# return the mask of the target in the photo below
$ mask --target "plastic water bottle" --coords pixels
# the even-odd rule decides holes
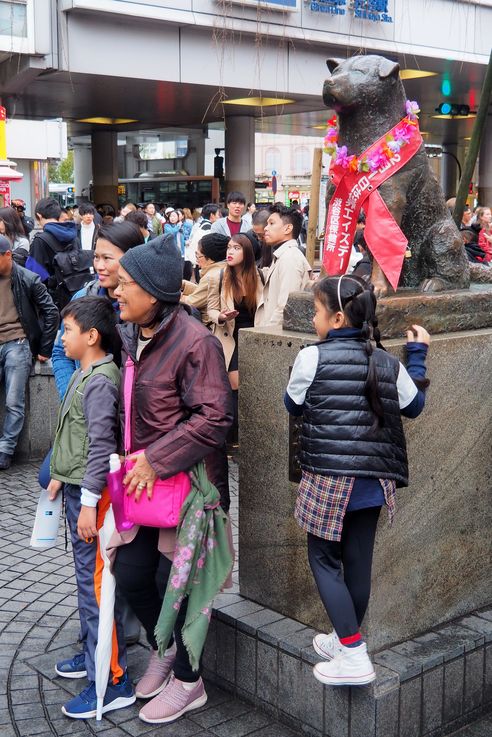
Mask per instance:
[[[30,545],[35,548],[48,548],[56,546],[60,517],[63,496],[60,491],[55,500],[50,501],[48,491],[42,488],[37,507],[36,516],[30,541]]]
[[[114,516],[116,528],[119,532],[126,531],[132,528],[134,524],[126,519],[124,511],[124,498],[125,490],[123,484],[123,480],[125,473],[121,463],[119,455],[116,453],[110,454],[109,464],[110,468],[107,480]]]

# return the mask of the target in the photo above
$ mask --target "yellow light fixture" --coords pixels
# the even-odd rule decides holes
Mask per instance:
[[[421,131],[419,131],[422,136],[429,136],[430,134],[429,132],[423,131],[419,130]]]
[[[89,117],[91,118],[79,119],[78,122],[93,124],[106,125],[117,125],[134,123],[139,122],[134,119],[120,118],[98,117]]]
[[[400,72],[400,79],[404,80],[421,78],[433,76],[436,76],[437,72],[431,72],[422,70],[410,69],[401,69]]]
[[[327,128],[327,124],[325,123],[326,124],[321,124],[313,126],[312,125],[312,129],[319,130],[324,130]]]
[[[257,107],[277,106],[279,105],[292,104],[296,101],[291,99],[265,97],[248,97],[244,98],[239,98],[228,100],[224,100],[224,104]]]
[[[454,120],[458,120],[471,119],[476,117],[476,113],[474,114],[471,113],[467,115],[458,115],[440,114],[434,115],[431,117],[437,119]]]

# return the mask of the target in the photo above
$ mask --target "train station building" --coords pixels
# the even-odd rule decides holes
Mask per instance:
[[[162,202],[177,200],[191,204],[212,196],[215,149],[224,157],[226,190],[241,189],[252,201],[258,170],[264,175],[264,186],[272,172],[286,167],[272,136],[294,136],[290,154],[292,162],[306,162],[305,139],[320,145],[329,112],[321,100],[322,85],[327,74],[326,59],[362,53],[382,54],[399,62],[408,98],[420,102],[420,125],[427,145],[437,147],[441,180],[446,195],[453,195],[471,134],[490,51],[492,32],[492,0],[237,0],[14,0],[0,3],[0,96],[9,118],[36,120],[59,119],[66,121],[75,159],[75,196],[116,204],[119,196]],[[492,126],[490,109],[474,183],[479,202],[492,202]],[[255,132],[271,136],[260,167],[255,170]],[[456,106],[449,115],[443,103]]]

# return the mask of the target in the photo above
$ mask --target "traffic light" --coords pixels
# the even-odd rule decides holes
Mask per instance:
[[[470,112],[470,106],[465,104],[452,104],[448,102],[443,102],[437,107],[435,111],[441,115],[460,116],[468,116]]]

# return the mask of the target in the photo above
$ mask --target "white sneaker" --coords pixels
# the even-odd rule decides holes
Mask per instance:
[[[313,647],[317,654],[326,660],[330,660],[334,658],[336,654],[342,651],[342,646],[335,631],[328,634],[321,633],[316,635],[313,640]]]
[[[367,645],[363,643],[357,647],[351,648],[341,646],[341,652],[337,653],[333,659],[327,662],[318,663],[314,666],[313,671],[315,678],[324,684],[337,686],[346,685],[344,686],[366,685],[372,682],[377,678],[371,661],[367,653]]]

